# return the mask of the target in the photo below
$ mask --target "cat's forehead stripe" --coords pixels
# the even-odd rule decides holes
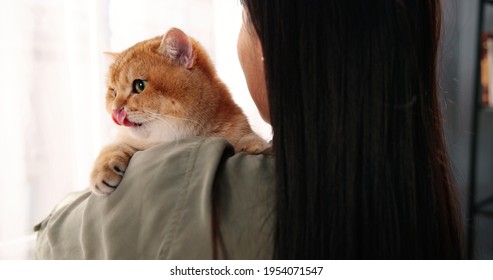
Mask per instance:
[[[132,60],[137,59],[138,56],[142,56],[145,53],[149,54],[156,52],[160,42],[159,36],[155,38],[139,43],[128,49],[122,52],[116,61],[114,65],[112,81],[113,83],[117,81],[119,76],[123,75],[124,76],[128,76],[131,69],[129,66]]]

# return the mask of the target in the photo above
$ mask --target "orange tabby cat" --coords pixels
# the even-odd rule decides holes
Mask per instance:
[[[226,138],[234,147],[236,152],[243,151],[254,154],[260,153],[268,149],[268,144],[253,132],[244,114],[234,102],[224,84],[220,81],[212,64],[204,49],[194,40],[178,29],[173,28],[163,36],[141,42],[118,54],[113,54],[115,61],[110,67],[108,77],[108,89],[106,97],[106,109],[111,115],[114,122],[122,127],[115,142],[103,149],[97,159],[91,175],[91,187],[94,193],[104,195],[112,193],[120,182],[130,159],[136,151],[143,150],[160,143],[173,141],[191,136],[217,136]]]

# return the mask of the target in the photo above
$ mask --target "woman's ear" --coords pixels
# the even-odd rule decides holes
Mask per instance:
[[[191,40],[188,37],[184,32],[177,28],[172,28],[164,35],[159,48],[158,47],[158,51],[162,54],[170,58],[172,62],[176,65],[185,67],[188,69],[192,68],[194,63],[195,57]]]

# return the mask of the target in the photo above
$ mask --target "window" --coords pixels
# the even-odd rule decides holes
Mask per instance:
[[[159,0],[130,0],[126,1],[110,0],[13,0],[2,2],[0,13],[0,34],[2,41],[0,48],[0,119],[3,124],[0,146],[2,150],[0,164],[0,259],[32,258],[32,249],[35,237],[32,231],[33,226],[42,220],[67,193],[87,187],[92,164],[102,146],[111,141],[113,125],[104,108],[105,78],[107,63],[102,52],[107,51],[120,51],[144,39],[163,34],[171,27],[177,26],[201,42],[209,52],[217,68],[219,75],[229,87],[235,99],[245,111],[254,129],[266,139],[270,137],[270,127],[261,120],[248,93],[236,55],[236,40],[241,22],[241,9],[239,1],[223,0],[189,0],[181,1]]]

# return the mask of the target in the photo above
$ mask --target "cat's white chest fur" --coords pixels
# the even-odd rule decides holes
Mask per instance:
[[[173,142],[191,136],[198,135],[197,128],[192,125],[188,122],[177,119],[172,119],[168,120],[158,119],[141,126],[129,127],[120,127],[119,138],[127,141],[131,141],[134,146],[138,147],[147,148],[155,145],[161,143]]]

